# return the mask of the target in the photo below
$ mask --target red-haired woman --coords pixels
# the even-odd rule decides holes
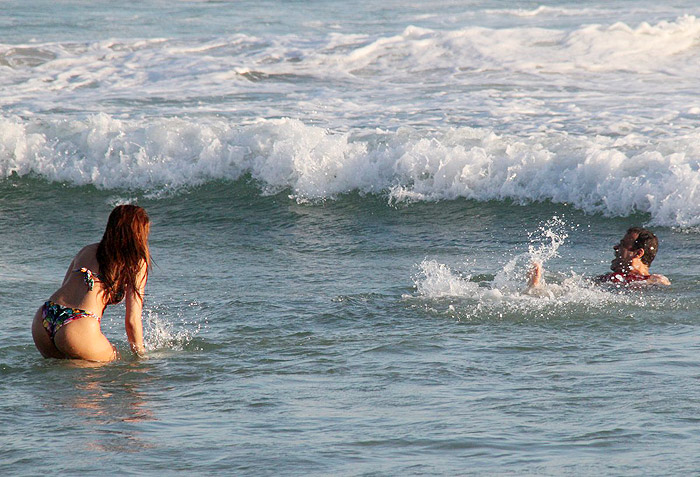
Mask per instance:
[[[150,264],[148,237],[150,230],[150,221],[145,209],[134,205],[122,205],[116,207],[111,213],[101,242],[84,247],[71,262],[61,286],[37,312],[33,319],[32,330],[35,345],[44,357],[78,359],[94,361],[110,361],[118,357],[117,350],[100,331],[100,320],[107,305],[119,303],[124,299],[126,308],[125,325],[127,337],[133,352],[139,355],[144,354],[142,319],[143,296]]]

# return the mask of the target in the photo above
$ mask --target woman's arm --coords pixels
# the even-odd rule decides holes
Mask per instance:
[[[145,355],[145,350],[143,340],[142,311],[143,305],[143,299],[147,278],[147,265],[144,261],[137,277],[136,282],[138,289],[138,293],[134,290],[129,288],[126,292],[126,304],[125,326],[127,337],[131,347],[132,351],[138,355]]]

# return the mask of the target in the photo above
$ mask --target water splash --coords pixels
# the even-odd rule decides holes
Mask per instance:
[[[479,292],[479,288],[478,284],[470,281],[471,276],[461,276],[452,271],[447,265],[441,264],[433,260],[423,260],[419,266],[420,270],[419,274],[414,278],[414,283],[418,294],[422,296],[434,297],[457,296],[467,296],[475,294]]]
[[[591,312],[613,306],[626,310],[631,306],[644,307],[648,305],[646,297],[630,293],[625,290],[600,288],[594,284],[584,276],[572,272],[566,276],[554,276],[552,282],[538,289],[536,293],[529,293],[524,279],[503,279],[515,275],[514,268],[515,260],[511,260],[498,272],[499,280],[475,282],[471,275],[453,270],[448,266],[433,260],[425,260],[419,264],[419,271],[414,278],[415,295],[404,295],[404,299],[427,307],[437,314],[445,314],[461,321],[485,318],[547,319],[565,316],[585,316]]]
[[[565,243],[569,236],[567,229],[570,227],[562,217],[554,216],[540,226],[533,232],[528,233],[529,240],[528,255],[531,261],[542,264],[555,257],[559,257],[558,250]]]
[[[571,226],[561,217],[553,216],[552,218],[541,224],[534,231],[528,232],[529,241],[527,252],[515,255],[502,269],[498,271],[493,281],[493,286],[500,290],[512,293],[520,293],[525,287],[527,274],[534,264],[544,265],[547,261],[559,256],[559,250],[568,238],[568,230]]]
[[[490,316],[524,316],[536,314],[539,318],[601,308],[612,304],[645,306],[646,298],[631,295],[623,290],[599,288],[585,276],[572,271],[567,274],[547,273],[551,283],[545,283],[533,292],[527,288],[527,273],[533,262],[542,264],[558,256],[560,248],[565,245],[571,229],[576,228],[561,217],[554,216],[529,233],[528,251],[517,253],[498,270],[492,280],[477,280],[472,273],[452,270],[448,265],[426,259],[418,265],[419,271],[413,278],[416,294],[403,297],[409,299],[450,300],[445,312],[462,319],[486,314]]]
[[[186,319],[179,313],[175,314],[179,320],[177,323],[168,318],[169,312],[158,306],[153,309],[147,310],[144,322],[144,331],[146,336],[145,345],[147,352],[166,349],[171,350],[182,350],[186,348],[198,334],[201,330],[207,326],[207,321],[190,321]]]

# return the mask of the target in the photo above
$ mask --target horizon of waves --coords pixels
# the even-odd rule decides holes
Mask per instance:
[[[125,38],[90,42],[0,43],[0,67],[5,70],[0,86],[12,86],[14,93],[2,99],[2,104],[10,105],[18,101],[40,101],[47,98],[64,99],[63,93],[90,101],[100,100],[105,92],[118,93],[138,89],[140,96],[185,99],[247,91],[257,88],[260,80],[293,76],[314,77],[326,81],[389,82],[399,84],[422,74],[450,77],[450,81],[466,81],[463,72],[501,71],[511,74],[525,73],[546,76],[556,82],[589,74],[597,75],[609,73],[656,74],[679,81],[694,79],[699,69],[693,57],[700,28],[700,18],[686,14],[652,24],[642,21],[636,25],[610,19],[608,24],[582,24],[571,30],[528,26],[497,28],[469,26],[452,30],[433,29],[409,24],[400,31],[386,31],[373,34],[349,32],[324,32],[317,36],[292,34],[263,37],[241,33],[220,37],[199,39],[155,38]],[[553,13],[552,9],[540,8],[532,13]],[[50,92],[45,85],[49,79],[51,83]]]

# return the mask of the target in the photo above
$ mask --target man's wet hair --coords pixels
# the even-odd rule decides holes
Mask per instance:
[[[633,233],[638,235],[634,243],[632,250],[644,249],[644,253],[640,260],[645,265],[650,266],[655,257],[658,250],[658,239],[652,232],[644,228],[638,227],[632,227],[627,230],[627,234]]]

